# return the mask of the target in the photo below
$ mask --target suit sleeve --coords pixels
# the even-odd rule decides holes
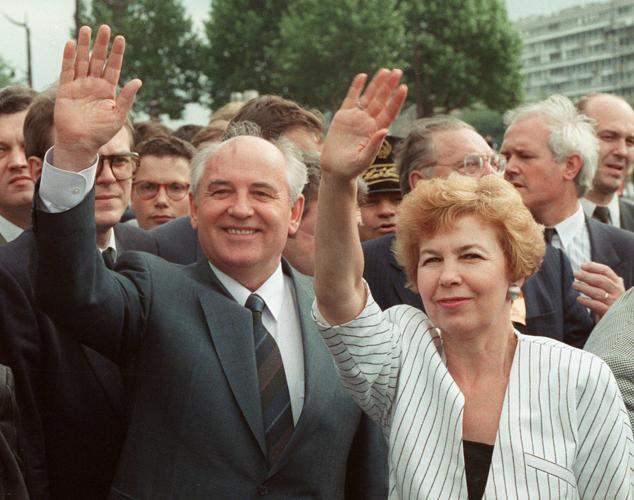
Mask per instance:
[[[78,341],[94,349],[116,362],[135,352],[138,347],[143,330],[144,309],[147,305],[141,300],[150,296],[150,290],[142,267],[131,269],[127,277],[107,269],[95,244],[94,191],[78,205],[67,211],[53,214],[38,210],[34,211],[34,232],[36,239],[36,250],[31,271],[37,303],[62,330],[69,332]],[[139,282],[134,283],[130,276],[138,276]]]

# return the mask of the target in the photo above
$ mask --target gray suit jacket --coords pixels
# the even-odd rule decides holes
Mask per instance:
[[[624,285],[626,290],[634,285],[634,233],[606,224],[592,218],[586,217],[591,246],[591,260],[608,266],[619,276],[624,279]]]
[[[614,374],[620,389],[627,408],[632,426],[634,427],[634,288],[631,288],[614,304],[594,329],[583,349],[600,356],[608,365]]]
[[[621,197],[619,200],[620,222],[621,228],[630,231],[634,231],[634,202],[628,200]]]
[[[352,465],[372,459],[371,448],[361,448],[352,444],[367,444],[358,434],[362,425],[361,412],[341,386],[330,355],[323,344],[309,315],[313,297],[311,280],[284,266],[294,283],[302,327],[305,369],[305,398],[303,410],[290,441],[278,462],[267,466],[250,312],[227,296],[205,260],[186,267],[173,264],[151,255],[133,252],[119,257],[116,274],[106,269],[94,246],[93,198],[89,196],[78,206],[63,214],[34,213],[34,223],[39,256],[34,271],[36,294],[41,305],[66,332],[122,365],[134,397],[128,431],[110,498],[142,499],[195,498],[248,498],[268,494],[276,498],[322,498],[326,499],[386,497],[386,467],[351,474]],[[368,489],[351,495],[349,479]]]

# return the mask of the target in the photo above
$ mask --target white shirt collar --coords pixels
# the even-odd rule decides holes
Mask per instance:
[[[23,232],[22,228],[14,224],[5,218],[0,215],[0,233],[8,243],[9,242],[17,238]]]
[[[104,248],[99,248],[98,246],[99,251],[103,253],[106,249],[111,248],[115,251],[115,255],[116,255],[117,249],[116,244],[116,240],[113,228],[110,228],[109,233],[108,241],[106,247]]]
[[[611,220],[613,226],[620,227],[620,217],[619,196],[615,194],[612,198],[610,202],[606,205],[609,211]],[[590,200],[586,198],[581,198],[580,201],[583,208],[584,212],[588,217],[592,217],[595,208],[597,204]]]
[[[251,293],[256,293],[264,300],[269,311],[275,320],[277,321],[282,308],[284,297],[284,278],[281,262],[272,275],[254,292],[252,292],[237,281],[228,275],[219,270],[216,266],[209,262],[211,268],[221,282],[238,303],[244,306],[245,303]]]
[[[562,244],[563,249],[565,250],[570,248],[576,235],[582,230],[585,223],[585,218],[584,211],[579,203],[577,210],[571,216],[554,226],[556,228],[557,234]]]

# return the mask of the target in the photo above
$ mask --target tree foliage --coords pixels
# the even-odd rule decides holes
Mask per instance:
[[[269,59],[278,59],[273,74],[273,81],[283,94],[304,104],[334,111],[342,100],[353,75],[360,72],[373,73],[381,67],[401,67],[403,62],[402,58],[404,38],[403,22],[394,0],[294,0],[281,20],[278,40],[268,48],[270,52]]]
[[[0,57],[0,88],[2,88],[9,85],[13,85],[19,83],[15,77],[15,71],[5,60]]]
[[[210,17],[205,24],[205,30],[208,42],[205,52],[205,63],[204,71],[209,81],[209,92],[214,103],[219,107],[229,101],[231,92],[237,92],[253,88],[261,93],[275,93],[279,90],[271,81],[272,70],[276,63],[276,56],[269,49],[278,38],[280,18],[290,2],[286,0],[213,0]]]
[[[200,41],[193,30],[191,19],[187,16],[181,0],[138,0],[131,2],[124,0],[93,0],[91,15],[87,18],[95,30],[98,25],[105,23],[111,26],[115,34],[124,34],[126,38],[126,61],[122,69],[121,78],[124,82],[136,77],[143,79],[143,86],[137,97],[137,108],[154,118],[158,118],[163,113],[174,119],[180,118],[187,103],[197,100],[201,89]]]
[[[447,112],[479,102],[494,110],[502,110],[514,106],[521,100],[522,84],[519,61],[521,46],[519,37],[509,22],[505,8],[500,0],[427,0],[423,2],[412,0],[402,0],[400,4],[407,27],[407,75],[410,85],[410,96],[416,103],[418,116],[428,116],[438,111]]]

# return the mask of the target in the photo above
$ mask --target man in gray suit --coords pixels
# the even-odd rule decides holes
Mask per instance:
[[[587,216],[596,218],[605,223],[634,232],[634,202],[619,197],[619,192],[622,188],[634,158],[634,111],[627,101],[618,96],[601,93],[593,93],[582,98],[577,104],[577,108],[588,117],[592,119],[599,142],[599,155],[597,168],[591,187],[580,200]]]
[[[634,288],[631,288],[614,304],[594,329],[583,349],[600,356],[608,365],[614,374],[620,389],[628,411],[632,427],[634,427]]]
[[[133,79],[115,96],[125,39],[116,36],[108,58],[109,27],[101,26],[90,57],[90,28],[81,28],[77,45],[66,45],[56,105],[56,138],[52,160],[65,179],[55,190],[57,172],[45,163],[34,221],[38,255],[35,270],[36,294],[43,308],[72,335],[124,366],[133,396],[130,423],[111,493],[112,498],[246,498],[268,495],[278,498],[365,498],[386,496],[386,464],[376,460],[360,411],[340,386],[331,360],[311,321],[312,283],[280,259],[287,236],[297,230],[302,210],[305,169],[293,148],[281,142],[277,146],[256,136],[239,136],[203,149],[192,163],[192,219],[206,258],[191,266],[182,267],[144,253],[130,253],[117,260],[117,273],[108,270],[95,250],[91,189],[98,149],[120,126],[142,82]],[[393,120],[403,101],[392,103],[391,91],[398,83],[380,74],[367,105],[370,110],[384,110],[376,120],[383,128]]]

